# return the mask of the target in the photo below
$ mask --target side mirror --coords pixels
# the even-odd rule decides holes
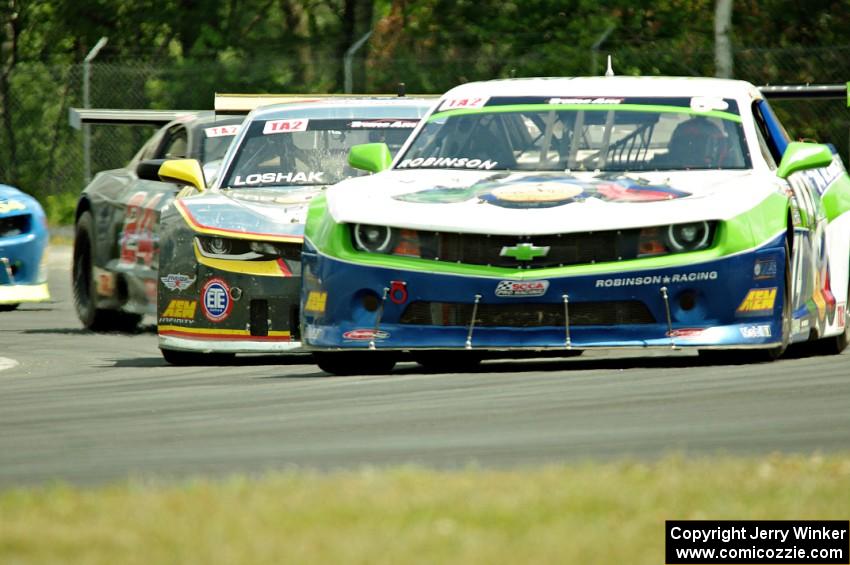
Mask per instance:
[[[803,142],[793,142],[788,144],[781,161],[777,170],[777,175],[781,178],[785,179],[793,173],[798,171],[829,166],[833,160],[833,156],[832,152],[828,146],[822,144]]]
[[[159,179],[165,182],[172,182],[181,185],[186,185],[191,186],[201,192],[205,190],[204,174],[200,162],[194,159],[169,159],[164,162],[158,170],[158,175]]]
[[[379,172],[389,168],[392,161],[392,156],[388,146],[384,143],[366,143],[352,146],[349,152],[348,159],[349,165],[357,169],[373,172]]]
[[[150,159],[148,160],[144,160],[139,162],[136,167],[136,174],[140,179],[161,182],[158,173],[160,166],[167,160],[163,159]]]

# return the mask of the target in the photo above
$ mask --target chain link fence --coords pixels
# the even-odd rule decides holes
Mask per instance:
[[[68,108],[82,106],[83,64],[18,63],[0,93],[0,182],[15,184],[43,201],[54,223],[70,223],[77,196],[85,185],[82,132],[69,127]],[[90,68],[90,106],[96,108],[211,109],[214,92],[339,92],[343,83],[343,60],[306,50],[244,60],[206,60],[160,65],[149,62],[92,62]],[[355,92],[394,92],[398,82],[406,82],[408,92],[439,93],[463,81],[525,76],[594,74],[604,72],[606,52],[551,47],[509,59],[478,51],[446,53],[442,58],[381,57],[375,45],[354,61]],[[757,84],[843,83],[850,80],[850,45],[824,48],[742,49],[735,51],[735,77]],[[772,103],[792,137],[830,141],[847,161],[850,156],[850,111],[845,100],[783,100]],[[654,50],[648,48],[618,47],[614,50],[614,71],[619,74],[712,76],[715,58],[712,51]],[[91,171],[122,167],[155,130],[149,126],[100,126],[91,126]]]

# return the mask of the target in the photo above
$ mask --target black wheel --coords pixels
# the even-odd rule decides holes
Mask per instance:
[[[422,366],[427,369],[440,372],[448,372],[469,371],[478,367],[483,359],[483,355],[479,352],[473,351],[458,350],[442,351],[434,350],[436,351],[416,351],[412,352],[412,356],[415,361]]]
[[[20,304],[19,303],[15,303],[13,304],[4,304],[0,305],[0,312],[3,312],[12,311],[18,308]]]
[[[215,366],[232,364],[235,358],[235,354],[225,353],[205,353],[175,350],[169,349],[161,349],[162,356],[167,362],[173,365],[184,366]]]
[[[84,327],[94,331],[134,331],[141,320],[141,315],[112,310],[98,309],[96,305],[96,294],[95,281],[93,275],[93,255],[92,251],[93,233],[93,219],[91,213],[87,211],[82,213],[76,225],[73,253],[72,284],[74,303],[77,314]]]
[[[396,363],[395,355],[387,352],[361,351],[355,352],[315,352],[313,356],[319,368],[328,373],[335,375],[361,375],[384,374],[391,372]]]

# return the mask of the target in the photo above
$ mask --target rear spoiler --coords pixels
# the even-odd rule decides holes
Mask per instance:
[[[251,111],[260,106],[285,103],[289,104],[317,102],[321,100],[334,99],[371,99],[375,100],[386,99],[398,100],[403,95],[387,94],[239,94],[215,93],[214,106],[216,114],[243,114]],[[437,98],[437,95],[410,95],[410,97],[421,98]]]
[[[120,125],[150,125],[161,126],[182,117],[195,117],[203,111],[181,110],[141,110],[69,108],[69,124],[75,129],[81,129],[83,124]]]
[[[804,85],[789,85],[779,86],[769,85],[758,87],[765,98],[780,100],[785,99],[846,99],[849,108],[850,106],[850,81],[846,84]]]

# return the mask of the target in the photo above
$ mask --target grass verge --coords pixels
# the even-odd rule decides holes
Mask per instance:
[[[589,463],[507,471],[472,469],[445,472],[409,467],[324,474],[302,471],[175,482],[137,479],[93,489],[59,485],[0,491],[0,563],[179,564],[334,563],[391,564],[404,563],[597,563],[662,564],[665,519],[847,519],[850,506],[850,456],[773,456],[763,458],[718,458],[688,459],[674,455],[654,462]]]

